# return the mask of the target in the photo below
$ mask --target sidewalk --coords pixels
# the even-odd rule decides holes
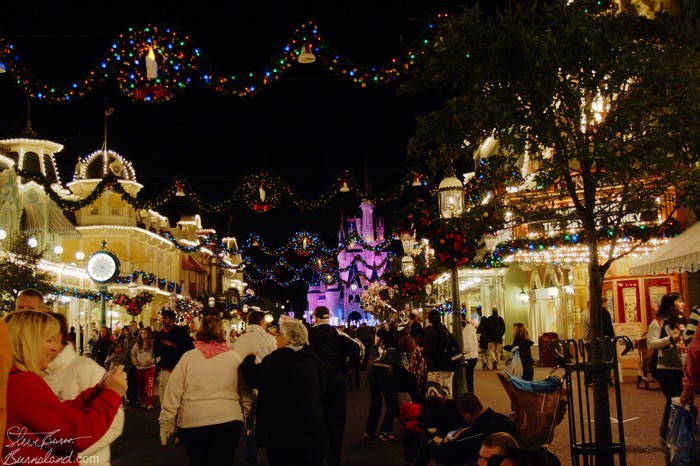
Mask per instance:
[[[624,424],[628,466],[664,465],[664,457],[658,441],[658,429],[665,399],[657,384],[653,384],[649,390],[637,389],[633,380],[621,384]],[[187,454],[181,445],[160,446],[158,432],[158,409],[148,411],[134,408],[126,408],[126,422],[123,435],[112,446],[112,462],[113,466],[180,465],[188,465]],[[396,440],[392,442],[367,441],[362,439],[370,398],[366,385],[366,372],[362,372],[362,389],[348,392],[347,420],[344,440],[343,461],[346,466],[399,466],[404,464],[400,431],[396,422],[394,429]],[[494,371],[484,371],[479,368],[475,369],[475,391],[484,405],[503,413],[510,413],[510,402]],[[550,448],[559,458],[563,466],[571,465],[569,441],[568,418],[555,428],[554,441]],[[243,442],[239,440],[234,465],[244,465],[244,451]],[[535,367],[535,381],[544,378],[552,369]],[[260,451],[259,464],[265,465],[264,451]],[[557,375],[563,375],[563,370],[557,370]],[[280,422],[293,422],[293,420],[280,420]],[[617,431],[615,423],[612,430]]]

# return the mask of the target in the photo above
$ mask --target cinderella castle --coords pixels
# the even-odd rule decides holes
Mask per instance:
[[[331,321],[335,324],[348,320],[358,321],[371,318],[360,306],[362,294],[372,282],[379,281],[388,264],[388,253],[381,247],[385,244],[384,231],[384,221],[373,204],[367,200],[363,200],[355,213],[354,217],[341,215],[341,223],[338,236],[340,251],[337,256],[338,264],[338,282],[327,284],[320,280],[318,285],[310,285],[307,295],[308,308],[311,312],[315,307],[323,305],[330,309],[332,314]]]

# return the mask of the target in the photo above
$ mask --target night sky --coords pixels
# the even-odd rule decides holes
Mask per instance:
[[[109,120],[107,146],[132,162],[139,181],[145,186],[140,196],[151,197],[162,190],[176,175],[184,177],[206,200],[219,201],[231,193],[243,175],[264,171],[282,175],[300,195],[313,199],[326,189],[341,169],[349,169],[361,185],[367,179],[373,192],[388,192],[418,162],[406,159],[406,145],[414,130],[416,116],[435,104],[423,97],[398,97],[396,82],[364,88],[332,74],[317,64],[298,65],[253,97],[226,96],[197,87],[162,104],[132,102],[113,84],[99,89],[86,98],[62,106],[30,100],[31,123],[39,139],[48,139],[65,145],[56,158],[63,183],[71,182],[76,159],[100,149],[103,141],[103,114],[105,102],[116,110]],[[110,3],[92,2],[79,8],[73,3],[12,2],[4,6],[0,21],[0,34],[8,37],[39,79],[60,86],[82,79],[107,52],[119,33],[150,24],[176,26],[199,46],[202,56],[222,71],[236,73],[262,70],[290,39],[295,29],[307,20],[315,20],[323,40],[355,62],[381,64],[400,54],[426,31],[426,20],[448,7],[434,1],[326,1],[287,2],[262,0],[240,5],[236,2],[203,2],[175,8],[171,2]],[[335,246],[341,213],[353,213],[360,199],[348,192],[320,211],[304,212],[288,204],[265,214],[256,213],[239,203],[226,213],[207,213],[178,198],[156,209],[168,216],[173,226],[182,214],[200,213],[206,226],[216,228],[220,236],[235,235],[241,244],[249,234],[259,234],[270,246],[279,246],[300,229],[319,234],[329,247]],[[0,75],[0,139],[18,137],[26,122],[27,98],[8,73]],[[393,205],[379,206],[389,225]]]

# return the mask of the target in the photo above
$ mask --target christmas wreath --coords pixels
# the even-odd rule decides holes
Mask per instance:
[[[112,303],[125,309],[127,313],[133,316],[137,316],[140,315],[145,305],[153,301],[154,295],[145,291],[141,291],[133,298],[132,298],[124,294],[117,294],[113,296]]]

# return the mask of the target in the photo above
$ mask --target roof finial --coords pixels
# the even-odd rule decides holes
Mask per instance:
[[[23,130],[21,134],[26,137],[30,138],[34,138],[37,134],[35,130],[31,127],[30,114],[30,105],[31,99],[29,93],[27,93],[26,116],[27,116],[25,129]]]

